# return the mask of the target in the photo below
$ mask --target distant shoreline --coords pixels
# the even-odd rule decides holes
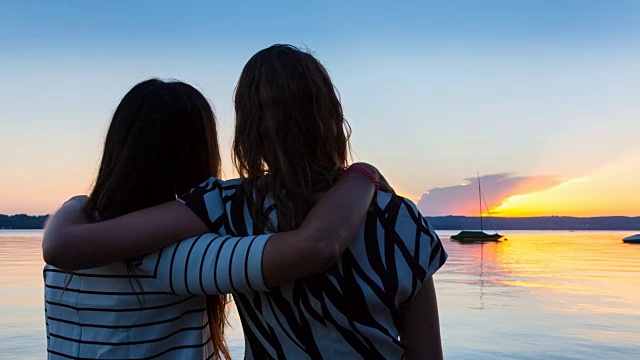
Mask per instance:
[[[640,216],[636,217],[616,216],[590,217],[550,216],[542,217],[520,217],[516,218],[498,217],[488,217],[483,218],[483,228],[486,230],[492,230],[496,229],[501,230],[611,230],[636,231],[640,230]],[[452,216],[439,216],[437,217],[426,217],[429,223],[437,230],[476,230],[480,228],[480,217]]]
[[[487,230],[608,230],[640,231],[640,217],[617,216],[589,217],[545,216],[543,217],[521,217],[517,218],[495,217],[483,218],[483,227]],[[476,230],[480,228],[480,218],[463,216],[440,216],[432,217],[425,217],[434,229],[439,230]],[[42,229],[49,215],[38,215],[34,216],[25,214],[7,215],[0,214],[0,229],[18,230],[23,229]]]
[[[43,229],[45,223],[49,215],[34,215],[19,214],[13,215],[6,215],[0,214],[0,229],[13,229],[17,230],[22,229]]]

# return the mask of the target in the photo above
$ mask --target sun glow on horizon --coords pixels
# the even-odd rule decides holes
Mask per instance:
[[[640,216],[640,188],[637,175],[640,174],[640,151],[638,151],[597,169],[587,177],[572,179],[563,182],[546,190],[509,196],[491,210],[491,215],[509,217],[544,216],[556,215],[561,216],[610,216],[614,215],[627,216]]]

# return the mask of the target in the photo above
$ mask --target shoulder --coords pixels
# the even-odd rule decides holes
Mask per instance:
[[[225,188],[232,188],[237,187],[244,183],[244,179],[240,178],[233,178],[235,179],[230,179],[222,181],[221,182],[222,187]]]
[[[222,188],[223,181],[215,177],[211,177],[179,198],[178,201],[182,202],[200,218],[208,227],[211,232],[218,232],[224,222],[225,210],[223,199]]]
[[[220,186],[223,196],[230,196],[234,195],[239,192],[242,193],[244,188],[244,179],[240,178],[233,179],[229,179],[221,182]]]
[[[414,202],[404,197],[384,192],[378,191],[374,202],[373,213],[381,229],[385,234],[384,239],[380,240],[386,243],[390,242],[394,244],[394,249],[406,255],[411,254],[406,260],[410,263],[416,261],[417,268],[421,268],[419,277],[423,279],[435,273],[445,262],[447,255],[437,234],[418,209]]]
[[[413,222],[426,225],[426,221],[414,202],[407,198],[387,192],[377,191],[374,201],[374,206],[373,211],[378,213],[379,215],[383,215],[385,219],[390,220],[401,218],[410,218]]]
[[[224,181],[214,176],[212,176],[198,185],[198,186],[191,190],[191,192],[192,192],[197,189],[214,189],[220,187],[224,182]]]
[[[215,191],[219,191],[223,182],[222,180],[216,177],[211,177],[204,181],[184,194],[180,196],[178,200],[185,203],[195,198],[196,199],[202,197],[211,192]]]

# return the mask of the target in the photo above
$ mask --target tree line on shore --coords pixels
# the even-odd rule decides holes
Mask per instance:
[[[42,229],[49,215],[43,215],[33,216],[25,214],[7,215],[0,214],[0,229]]]

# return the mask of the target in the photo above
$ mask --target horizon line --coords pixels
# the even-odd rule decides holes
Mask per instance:
[[[487,215],[483,215],[482,218],[502,218],[513,219],[534,218],[557,217],[585,218],[596,218],[615,217],[636,218],[640,217],[640,213],[639,215],[605,215],[585,216],[563,215],[548,215],[526,216],[505,216]],[[457,215],[449,214],[447,215],[422,215],[427,218],[440,217],[456,217],[477,218],[481,218],[477,215]],[[0,216],[6,216],[10,217],[15,216],[25,216],[36,217],[49,216],[52,214],[33,214],[35,215],[24,213],[6,214],[0,213]]]

